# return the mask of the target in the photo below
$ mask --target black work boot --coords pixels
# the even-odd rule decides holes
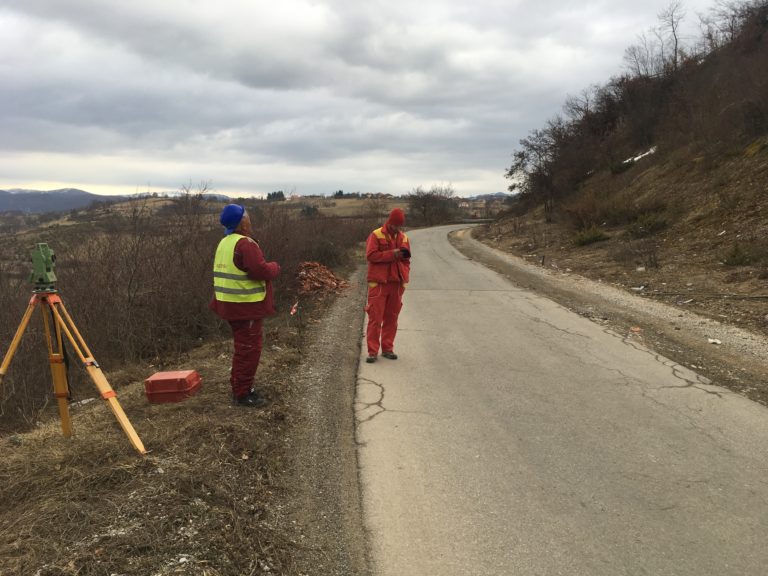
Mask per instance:
[[[366,358],[366,362],[369,363],[374,363],[376,360],[377,359],[376,356],[369,356]]]
[[[235,403],[239,406],[251,407],[256,408],[260,408],[264,407],[268,405],[268,400],[260,395],[255,391],[253,391],[248,394],[244,396],[237,399]]]
[[[383,353],[382,351],[382,356],[391,360],[395,360],[399,357],[392,351],[384,351]]]

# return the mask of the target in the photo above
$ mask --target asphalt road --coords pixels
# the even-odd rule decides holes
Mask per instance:
[[[696,374],[541,297],[518,288],[498,274],[462,256],[447,242],[448,227],[410,232],[413,253],[411,285],[407,288],[395,347],[400,359],[360,364],[355,410],[364,513],[375,576],[527,575],[713,575],[765,575],[768,567],[768,409],[724,389],[703,383]]]

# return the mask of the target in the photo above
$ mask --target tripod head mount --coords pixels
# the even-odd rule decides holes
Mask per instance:
[[[55,252],[45,243],[38,243],[31,253],[31,258],[33,269],[28,281],[35,286],[34,292],[56,292],[55,284],[57,279],[54,271],[55,265]]]

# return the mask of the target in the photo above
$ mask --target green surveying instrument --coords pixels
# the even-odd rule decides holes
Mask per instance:
[[[27,326],[36,307],[41,309],[55,397],[57,401],[64,437],[72,436],[72,428],[69,410],[69,388],[66,369],[63,336],[67,338],[80,359],[103,399],[106,401],[133,447],[142,455],[147,452],[143,444],[119,403],[113,390],[67,311],[56,288],[55,254],[46,243],[39,243],[31,253],[33,268],[29,280],[34,286],[29,304],[0,367],[0,385],[2,382]]]
[[[34,284],[35,288],[34,292],[55,292],[56,275],[54,271],[55,259],[55,254],[46,243],[39,243],[31,254],[31,259],[33,266],[33,270],[30,275],[29,282]]]

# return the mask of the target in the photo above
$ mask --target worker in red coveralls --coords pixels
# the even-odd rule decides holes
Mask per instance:
[[[255,374],[259,364],[263,344],[262,325],[264,317],[275,314],[271,281],[279,275],[280,267],[277,262],[266,262],[260,246],[252,237],[252,226],[249,216],[244,207],[236,204],[229,204],[221,211],[220,222],[225,228],[225,236],[218,245],[215,257],[213,274],[214,296],[209,305],[215,313],[230,324],[233,333],[234,347],[230,380],[234,402],[240,406],[260,408],[267,405],[267,400],[253,388]]]
[[[368,238],[366,247],[368,291],[367,305],[365,309],[368,315],[368,321],[366,333],[368,355],[365,362],[372,363],[376,361],[380,348],[383,357],[393,360],[397,359],[394,348],[399,313],[402,307],[402,297],[409,278],[411,252],[408,238],[400,228],[404,225],[405,217],[403,210],[395,207],[391,212],[385,224],[371,233]]]

